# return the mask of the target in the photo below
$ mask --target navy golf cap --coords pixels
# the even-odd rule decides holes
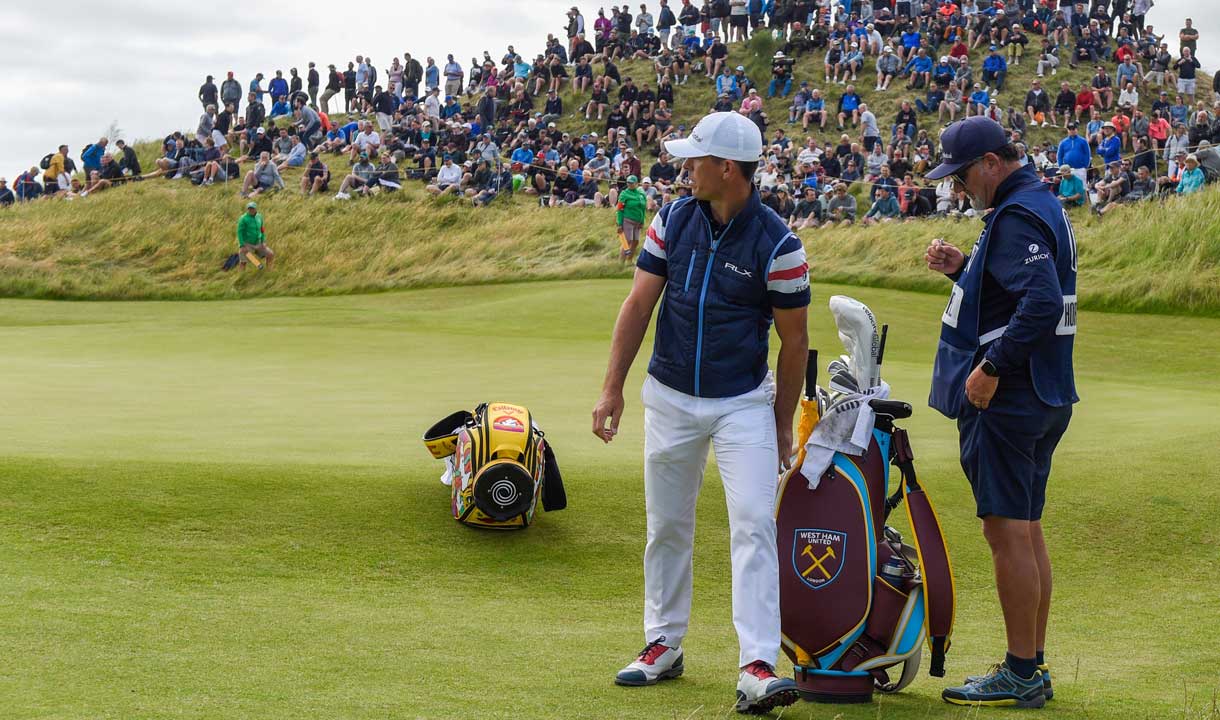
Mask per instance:
[[[992,119],[982,116],[974,116],[954,123],[944,130],[940,137],[942,148],[942,163],[926,174],[926,178],[932,180],[940,179],[955,173],[964,166],[988,153],[993,152],[1009,144],[1009,138],[1000,124]]]

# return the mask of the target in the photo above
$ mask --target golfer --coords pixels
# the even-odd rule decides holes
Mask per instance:
[[[263,216],[258,211],[256,203],[252,201],[246,204],[246,211],[239,219],[237,226],[238,258],[243,270],[247,264],[247,253],[253,253],[266,261],[265,268],[270,270],[275,259],[275,255],[265,242],[265,230]]]
[[[985,538],[990,546],[1008,643],[1006,660],[986,675],[967,678],[966,684],[944,690],[941,697],[953,704],[1040,707],[1053,695],[1044,650],[1051,594],[1051,565],[1040,522],[1053,452],[1068,426],[1076,396],[1071,358],[1076,327],[1076,245],[1068,214],[1030,165],[1021,166],[1018,152],[1000,125],[987,117],[971,117],[949,126],[942,134],[943,162],[927,175],[931,181],[950,176],[969,194],[973,208],[988,211],[983,231],[970,254],[936,240],[925,251],[928,268],[946,274],[954,283],[941,328],[929,404],[958,423],[961,464],[972,487]]]
[[[792,448],[792,425],[805,367],[808,342],[806,318],[810,294],[804,247],[779,216],[761,203],[752,180],[763,146],[758,127],[739,113],[721,112],[704,117],[686,139],[667,141],[664,149],[684,161],[692,181],[692,195],[662,207],[646,234],[631,288],[616,321],[604,385],[593,415],[593,433],[607,443],[616,436],[624,407],[623,386],[658,300],[664,292],[652,355],[642,393],[644,409],[644,475],[646,515],[644,626],[646,646],[615,678],[618,685],[641,686],[680,676],[684,667],[682,643],[688,627],[692,590],[692,556],[696,504],[710,447],[714,447],[725,490],[731,547],[733,619],[740,647],[736,710],[753,714],[797,701],[795,682],[775,676],[773,668],[779,651],[778,568],[774,509],[778,472]],[[776,374],[768,371],[768,340],[773,322],[781,342]]]

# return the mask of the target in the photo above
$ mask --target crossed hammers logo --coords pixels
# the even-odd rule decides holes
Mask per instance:
[[[806,570],[801,573],[801,577],[807,577],[815,568],[823,574],[825,579],[829,580],[833,576],[826,569],[823,564],[826,559],[837,559],[833,547],[828,545],[824,554],[820,557],[815,556],[811,545],[807,544],[802,551],[802,555],[807,556],[813,562]]]

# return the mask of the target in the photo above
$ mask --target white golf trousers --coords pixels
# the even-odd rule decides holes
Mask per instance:
[[[775,387],[770,373],[758,388],[739,396],[727,398],[700,398],[681,393],[648,376],[642,389],[645,435],[645,493],[647,520],[647,540],[644,557],[645,589],[644,626],[646,643],[664,636],[666,645],[678,647],[687,633],[691,605],[693,570],[692,562],[696,502],[707,464],[709,444],[714,448],[725,491],[730,533],[733,619],[739,642],[741,667],[758,659],[774,665],[780,648],[777,547],[774,508],[778,479],[778,457],[773,408]]]

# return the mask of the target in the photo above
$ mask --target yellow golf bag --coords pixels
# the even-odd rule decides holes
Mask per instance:
[[[566,495],[555,454],[526,407],[508,403],[494,402],[481,404],[472,412],[464,410],[452,414],[434,424],[422,439],[434,458],[446,460],[448,467],[446,477],[451,478],[453,518],[466,525],[494,529],[519,529],[527,527],[532,522],[539,500],[547,512],[566,508]]]

